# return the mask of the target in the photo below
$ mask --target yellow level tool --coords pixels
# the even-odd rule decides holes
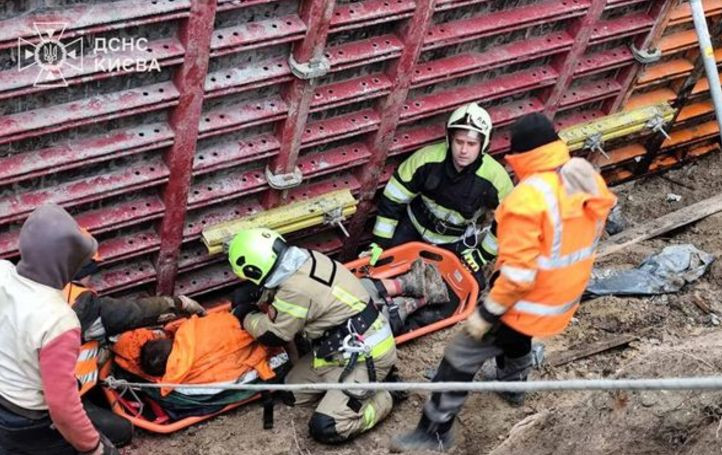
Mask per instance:
[[[202,240],[208,249],[210,255],[218,254],[224,252],[224,245],[231,240],[236,233],[243,229],[262,227],[273,229],[282,234],[293,232],[319,225],[326,224],[339,225],[342,220],[356,212],[358,202],[348,189],[335,191],[313,198],[268,210],[252,215],[210,226],[202,231]]]

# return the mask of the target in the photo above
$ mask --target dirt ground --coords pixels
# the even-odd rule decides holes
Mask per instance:
[[[530,394],[522,407],[512,408],[493,394],[472,394],[455,426],[456,445],[451,454],[685,454],[709,454],[722,452],[722,392],[562,392]],[[535,340],[544,344],[546,357],[622,334],[644,334],[630,345],[553,368],[545,366],[531,374],[534,379],[641,377],[665,377],[720,374],[722,367],[722,334],[714,318],[700,310],[694,302],[698,298],[722,316],[722,265],[714,263],[706,275],[677,294],[645,298],[604,297],[584,302],[568,330],[553,339]],[[125,455],[154,454],[183,455],[266,454],[386,454],[390,438],[415,426],[426,395],[414,393],[378,427],[348,444],[328,447],[317,444],[308,437],[307,422],[313,409],[277,407],[274,429],[263,431],[260,405],[254,404],[169,436],[152,435],[139,430],[131,446],[122,450]],[[722,191],[722,158],[715,154],[685,168],[616,187],[623,216],[633,225],[688,205]],[[600,261],[600,267],[635,266],[648,255],[669,244],[689,242],[715,256],[722,254],[722,213],[657,239],[647,241]],[[428,380],[423,376],[440,361],[444,345],[454,329],[435,333],[400,347],[399,364],[403,378],[410,381]],[[683,196],[679,202],[667,202],[668,192]]]

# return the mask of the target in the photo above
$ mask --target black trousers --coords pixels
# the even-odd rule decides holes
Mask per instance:
[[[486,361],[496,357],[497,368],[496,379],[502,381],[525,381],[532,365],[531,347],[532,338],[519,332],[500,322],[486,335],[480,340],[472,338],[461,330],[445,348],[444,356],[437,370],[433,382],[465,381],[470,383]],[[434,392],[424,407],[424,414],[432,422],[439,425],[447,424],[446,429],[450,428],[454,418],[460,411],[469,392],[454,391],[456,392]]]
[[[426,242],[408,217],[408,214],[404,214],[395,230],[394,235],[388,244],[388,248],[400,245],[404,243],[415,241]],[[461,240],[454,243],[435,245],[452,252],[458,256],[464,261],[460,254],[467,248]],[[483,290],[486,286],[486,280],[482,270],[472,273],[479,286],[479,291]]]
[[[77,451],[69,444],[57,430],[51,427],[52,421],[47,413],[38,419],[29,419],[0,406],[0,455],[76,455]],[[132,424],[128,421],[106,409],[97,406],[87,399],[83,399],[83,405],[91,421],[98,431],[102,433],[112,441],[115,446],[122,446],[128,444],[131,440],[133,431]]]

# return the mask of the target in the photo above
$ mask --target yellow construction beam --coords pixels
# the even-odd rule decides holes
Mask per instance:
[[[306,200],[268,210],[252,215],[210,226],[202,231],[202,240],[208,249],[209,255],[223,253],[225,243],[231,240],[236,233],[243,229],[259,227],[266,227],[278,231],[281,235],[319,225],[339,222],[343,218],[353,215],[356,211],[358,202],[347,188]]]
[[[618,113],[588,122],[574,125],[560,131],[559,135],[567,144],[572,151],[590,147],[590,141],[602,144],[608,141],[651,129],[655,125],[670,121],[674,114],[674,109],[666,102],[656,104]]]

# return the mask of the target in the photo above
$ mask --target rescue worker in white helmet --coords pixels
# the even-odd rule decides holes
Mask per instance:
[[[302,357],[285,378],[285,383],[361,383],[387,380],[396,360],[396,345],[389,323],[370,300],[369,295],[359,279],[341,264],[321,253],[288,245],[279,234],[269,229],[257,228],[240,231],[229,244],[229,260],[234,274],[263,288],[262,301],[271,301],[267,313],[259,312],[259,306],[253,301],[240,302],[233,311],[245,330],[262,343],[269,346],[283,346],[301,332],[311,343],[313,351]],[[392,395],[386,391],[371,392],[348,390],[292,392],[292,404],[308,404],[321,399],[309,422],[310,435],[321,443],[343,442],[373,427],[388,415],[393,405]]]
[[[372,266],[383,249],[411,241],[424,241],[455,252],[467,265],[479,283],[481,290],[486,286],[481,267],[495,258],[497,253],[496,226],[494,222],[484,233],[479,224],[485,214],[493,212],[502,200],[514,187],[504,167],[488,154],[492,124],[489,113],[474,102],[456,109],[450,116],[446,126],[446,141],[425,147],[415,152],[397,168],[384,190],[378,205],[378,213],[373,231],[374,241],[369,252]]]

